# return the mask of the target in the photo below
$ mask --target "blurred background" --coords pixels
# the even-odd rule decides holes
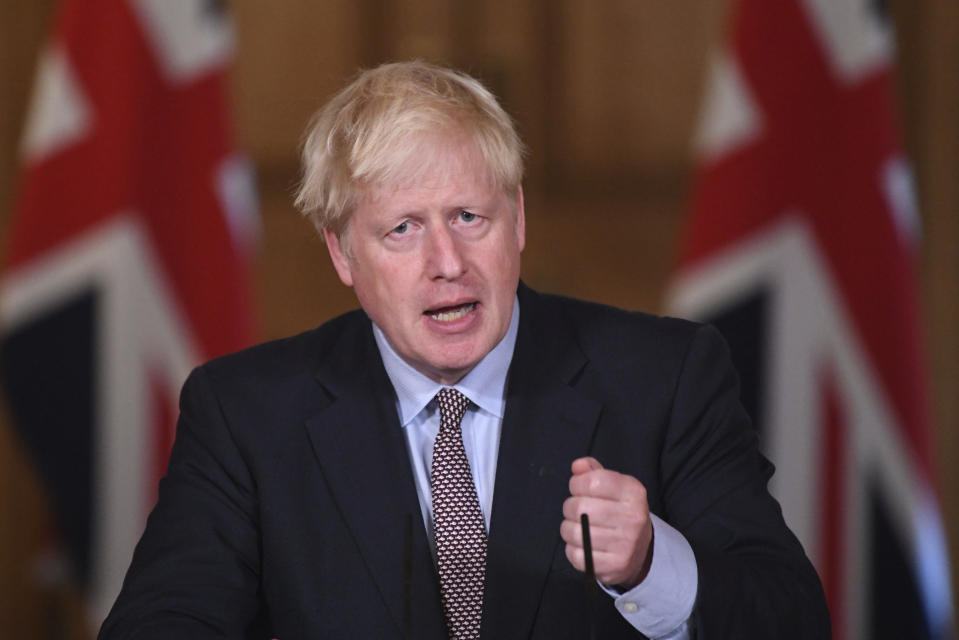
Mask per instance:
[[[244,241],[230,222],[236,263],[226,276],[211,267],[196,267],[169,289],[190,299],[190,281],[231,282],[227,287],[250,287],[222,304],[251,318],[227,317],[192,330],[192,346],[166,364],[163,388],[176,388],[185,366],[242,345],[303,331],[356,305],[352,292],[337,281],[322,243],[290,204],[298,170],[298,142],[312,112],[360,68],[412,57],[453,65],[481,78],[502,99],[529,148],[526,188],[527,236],[522,278],[535,288],[658,313],[667,312],[667,293],[687,266],[703,265],[712,250],[692,222],[708,215],[709,173],[722,149],[699,155],[695,145],[718,52],[766,56],[747,46],[753,37],[790,61],[802,48],[770,34],[798,21],[780,13],[766,33],[759,15],[742,14],[760,3],[723,0],[602,0],[358,0],[233,0],[197,3],[207,21],[229,15],[235,28],[231,37],[211,27],[225,44],[214,62],[222,84],[204,85],[211,65],[192,75],[164,75],[226,97],[205,102],[195,119],[164,116],[160,95],[184,109],[184,95],[157,93],[129,105],[154,116],[155,127],[184,127],[164,162],[131,179],[129,162],[105,163],[103,172],[121,167],[115,180],[151,181],[152,172],[182,164],[191,175],[190,144],[206,138],[211,116],[223,130],[213,145],[252,162],[258,217],[249,216],[251,191],[234,188]],[[819,22],[865,15],[894,24],[889,52],[869,71],[887,80],[890,117],[875,137],[891,139],[910,158],[921,225],[904,256],[858,254],[856,261],[912,265],[903,271],[914,296],[889,302],[915,306],[917,335],[886,334],[884,340],[918,346],[914,355],[922,373],[908,376],[910,389],[918,384],[919,423],[906,427],[902,447],[922,449],[905,455],[939,510],[953,558],[959,554],[959,225],[959,7],[954,0],[844,2],[859,9],[837,17],[828,1],[794,0],[797,13]],[[69,209],[82,195],[46,200],[63,185],[56,159],[21,151],[25,133],[42,54],[56,44],[82,69],[77,51],[92,50],[104,59],[76,76],[102,71],[96,91],[113,96],[133,77],[143,44],[126,60],[122,52],[137,25],[155,19],[174,40],[145,38],[156,46],[189,47],[177,39],[206,36],[165,18],[158,2],[133,0],[135,19],[122,16],[124,1],[63,2],[1,0],[0,5],[0,231],[6,278],[28,268],[73,229]],[[69,477],[70,447],[39,462],[60,440],[33,436],[47,425],[16,420],[7,399],[0,431],[0,628],[11,638],[88,638],[103,603],[90,604],[88,575],[98,560],[72,560],[76,545],[63,530],[64,490],[50,487],[50,467]],[[863,602],[882,602],[867,585],[883,574],[878,569],[858,581],[845,572],[825,578],[835,589],[829,600],[843,603],[837,637],[944,637],[932,622],[914,635],[862,635],[876,619]],[[187,229],[197,221],[192,217],[177,221],[171,246],[158,252],[165,268],[183,252],[217,253]],[[4,366],[5,385],[37,389],[15,362]],[[930,555],[910,549],[925,537],[907,534],[906,564]],[[15,335],[24,313],[10,312],[9,305],[3,330]],[[863,297],[885,299],[888,282],[879,278]],[[164,390],[157,403],[169,418],[175,391]],[[68,193],[78,193],[105,177],[71,181]],[[940,579],[937,593],[920,597],[950,601],[951,593]],[[131,552],[119,542],[113,552],[121,565]],[[97,491],[90,489],[83,498],[96,513]],[[142,525],[142,513],[129,514],[134,535]],[[872,113],[872,103],[859,101],[850,109]],[[832,145],[824,139],[821,147],[825,167]],[[836,549],[823,543],[817,563]],[[808,78],[795,76],[788,84],[800,87]],[[93,545],[98,534],[89,532],[80,538]],[[186,310],[187,324],[200,311]],[[840,500],[839,511],[856,508]],[[37,214],[47,205],[57,213]]]

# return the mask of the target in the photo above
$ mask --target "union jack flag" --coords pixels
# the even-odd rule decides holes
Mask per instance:
[[[58,8],[53,35],[41,58],[22,146],[23,172],[9,236],[7,262],[0,290],[3,383],[14,423],[45,484],[71,575],[86,593],[92,625],[98,626],[115,599],[165,466],[173,436],[176,394],[189,371],[199,361],[249,344],[255,336],[249,264],[258,226],[249,162],[236,152],[229,122],[226,68],[233,55],[233,35],[220,3],[196,0],[64,0]]]
[[[680,265],[667,302],[671,312],[714,322],[730,341],[744,384],[744,400],[759,430],[764,449],[777,466],[772,489],[822,577],[830,607],[835,639],[915,639],[952,637],[951,587],[944,531],[935,485],[935,464],[922,349],[916,263],[920,229],[908,162],[903,155],[893,95],[893,38],[881,3],[861,0],[739,0],[733,9],[730,38],[713,60],[697,142],[702,167],[695,184]]]

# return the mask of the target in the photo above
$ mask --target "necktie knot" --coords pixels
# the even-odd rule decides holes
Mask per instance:
[[[440,412],[441,423],[440,427],[441,431],[446,429],[459,427],[470,401],[467,397],[457,390],[452,388],[444,388],[435,396]]]

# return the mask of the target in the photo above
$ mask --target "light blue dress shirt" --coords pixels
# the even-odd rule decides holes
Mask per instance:
[[[688,622],[695,600],[698,581],[695,557],[683,535],[651,513],[654,532],[653,557],[648,575],[640,585],[622,595],[601,585],[615,600],[615,606],[631,625],[648,637],[663,640],[683,640],[688,638]],[[506,379],[517,336],[520,310],[518,300],[514,300],[509,328],[503,339],[454,387],[472,401],[461,423],[464,447],[472,472],[478,499],[488,532],[489,528],[500,437],[505,408]],[[417,371],[397,354],[381,329],[373,324],[374,337],[386,370],[396,393],[396,406],[400,423],[404,430],[424,523],[430,535],[430,546],[435,556],[432,521],[430,474],[434,440],[439,430],[439,413],[433,398],[444,387]],[[557,505],[557,536],[562,516],[562,505]]]

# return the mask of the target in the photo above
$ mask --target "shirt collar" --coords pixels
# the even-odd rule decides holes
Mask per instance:
[[[518,331],[519,311],[518,299],[514,298],[512,313],[508,330],[499,343],[461,380],[453,387],[462,393],[481,409],[501,420],[505,414],[505,391],[506,377],[512,357]],[[381,329],[373,322],[373,334],[384,366],[397,395],[400,422],[404,427],[419,414],[443,387],[415,369],[397,354]]]

